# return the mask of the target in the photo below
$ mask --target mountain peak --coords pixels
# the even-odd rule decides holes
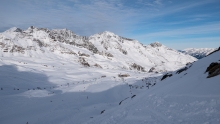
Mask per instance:
[[[155,42],[150,44],[152,47],[161,47],[162,45],[162,44],[158,42]]]
[[[9,29],[5,32],[22,32],[22,29],[15,27],[13,27]]]
[[[105,32],[100,33],[100,35],[104,34],[105,35],[116,35],[112,32],[108,31],[103,31]]]

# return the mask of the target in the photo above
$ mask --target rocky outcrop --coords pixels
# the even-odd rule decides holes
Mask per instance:
[[[33,41],[37,43],[39,47],[48,47],[49,45],[44,43],[38,39],[34,38]]]
[[[118,74],[118,77],[129,77],[131,75],[127,74]]]
[[[179,69],[176,73],[176,74],[180,74],[182,72],[187,70],[188,68],[186,66],[185,68]]]
[[[25,48],[15,45],[11,48],[10,52],[12,53],[16,52],[24,54],[25,52]]]
[[[164,75],[163,76],[161,79],[161,81],[167,78],[167,77],[171,77],[172,75],[173,74],[168,74],[168,73]]]
[[[155,48],[157,47],[161,47],[163,45],[158,42],[154,42],[156,43],[151,43],[150,45]]]
[[[73,45],[80,47],[86,48],[87,49],[94,53],[97,53],[98,51],[98,49],[88,40],[89,38],[85,36],[79,36],[75,34],[71,31],[66,29],[63,29],[59,30],[53,30],[49,33],[49,37],[54,41],[56,41],[68,44]]]
[[[145,72],[145,71],[144,67],[141,66],[135,63],[134,62],[131,66],[131,68],[139,71]]]
[[[207,67],[206,72],[208,72],[208,74],[207,78],[210,78],[216,76],[220,74],[220,63],[214,62],[212,63]]]
[[[153,67],[147,72],[155,72],[156,68],[154,67]]]
[[[85,67],[90,67],[89,63],[84,59],[86,58],[80,57],[79,58],[79,63],[83,65]]]
[[[81,56],[90,57],[90,55],[84,53],[80,53],[80,52],[79,50],[78,55]]]
[[[121,48],[118,50],[121,52],[125,55],[127,55],[127,51]]]
[[[98,64],[96,63],[94,66],[98,68],[103,68]]]

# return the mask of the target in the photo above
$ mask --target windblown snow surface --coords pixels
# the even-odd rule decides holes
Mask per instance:
[[[3,124],[96,124],[134,124],[149,123],[162,124],[191,123],[196,124],[207,123],[220,124],[220,75],[211,78],[207,78],[206,68],[213,62],[219,62],[220,52],[217,52],[201,60],[195,62],[191,65],[187,64],[188,69],[179,74],[172,71],[184,66],[186,63],[194,61],[195,59],[168,48],[158,43],[155,43],[143,48],[138,42],[124,40],[125,47],[123,44],[117,45],[112,44],[119,44],[118,39],[114,42],[108,43],[113,39],[107,40],[104,43],[108,51],[98,42],[100,38],[106,39],[106,35],[117,38],[119,37],[108,32],[91,36],[89,41],[100,51],[110,52],[113,56],[110,60],[108,57],[92,53],[84,46],[72,46],[68,44],[57,42],[51,42],[47,35],[43,38],[42,34],[38,37],[38,33],[43,30],[33,31],[35,37],[39,38],[44,45],[40,47],[36,45],[32,42],[32,34],[21,33],[19,29],[10,29],[13,31],[4,32],[0,38],[2,44],[0,54],[0,123]],[[143,66],[147,70],[156,65],[157,70],[163,70],[158,72],[153,71],[151,72],[132,69],[128,69],[129,65],[126,61],[131,61]],[[89,63],[96,62],[103,67],[86,67],[80,64],[78,60],[82,52],[90,55],[90,57],[84,57]],[[162,75],[168,72],[174,75],[161,81]],[[80,51],[78,54],[62,54],[61,52],[71,53],[70,49],[76,53]],[[127,53],[125,56],[123,49],[126,49]],[[146,59],[150,63],[144,63]],[[41,43],[37,39],[35,42]],[[144,58],[139,60],[140,56]],[[46,41],[49,45],[45,45]],[[121,68],[124,66],[128,68]]]

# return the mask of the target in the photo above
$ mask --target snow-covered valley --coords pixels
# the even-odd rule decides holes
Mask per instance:
[[[59,30],[51,30],[31,27],[23,31],[17,28],[13,28],[0,34],[0,100],[0,123],[5,124],[62,124],[117,124],[156,123],[154,124],[189,123],[197,124],[206,123],[211,123],[216,124],[220,123],[220,81],[219,70],[216,70],[217,76],[207,78],[209,72],[205,73],[208,66],[213,62],[220,63],[220,52],[218,51],[198,61],[194,58],[167,47],[159,43],[155,43],[145,46],[135,40],[121,37],[110,32],[105,32],[88,37],[77,36],[70,31],[65,29]],[[171,76],[161,80],[164,75],[173,75]]]

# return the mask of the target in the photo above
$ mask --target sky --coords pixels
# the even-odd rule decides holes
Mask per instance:
[[[220,0],[0,0],[0,33],[12,27],[17,27],[24,30],[31,26],[42,28],[57,29],[68,29],[79,35],[88,36],[105,31],[109,31],[121,36],[137,40],[146,45],[155,42],[159,42],[168,47],[176,49],[195,48],[216,48],[220,46]]]

